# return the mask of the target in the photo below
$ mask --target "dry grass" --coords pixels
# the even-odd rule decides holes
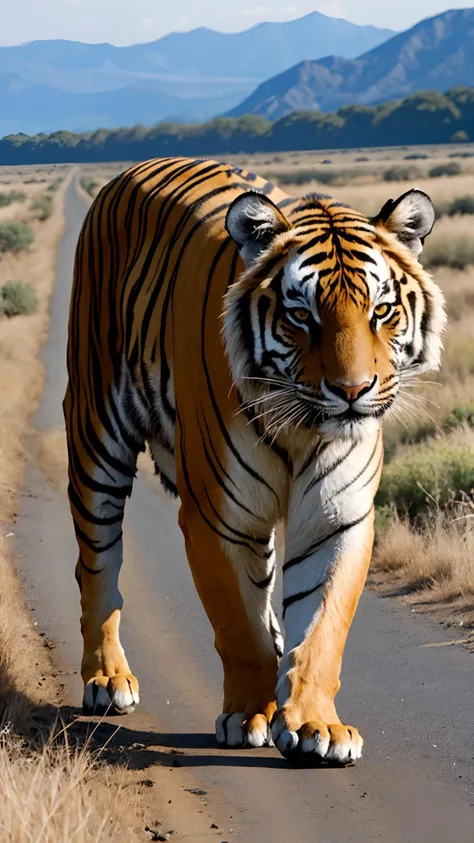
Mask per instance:
[[[318,192],[329,193],[337,198],[369,216],[375,215],[389,198],[395,198],[415,186],[425,191],[432,199],[435,205],[441,205],[448,200],[462,196],[474,194],[474,175],[462,175],[451,177],[431,179],[422,177],[414,180],[388,183],[381,180],[371,184],[369,189],[367,183],[339,185],[332,185],[328,188],[316,182],[311,182],[304,185],[304,190],[300,185],[293,190],[290,185],[285,187],[286,191],[295,195],[308,192]]]
[[[380,534],[374,551],[373,564],[374,582],[391,593],[403,594],[408,601],[420,608],[436,612],[437,616],[468,629],[474,628],[474,568],[472,562],[474,555],[474,530],[469,519],[456,520],[454,515],[439,513],[426,520],[423,529],[415,531],[408,521],[394,517]],[[469,634],[463,643],[474,645],[474,634]]]
[[[0,737],[0,843],[37,843],[88,843],[111,840],[128,842],[135,839],[136,807],[133,788],[121,789],[127,774],[116,767],[110,769],[86,748],[72,748],[54,722],[62,692],[49,658],[49,652],[36,630],[26,606],[14,565],[11,547],[17,495],[25,460],[24,439],[30,418],[42,390],[43,367],[39,359],[39,350],[47,331],[49,298],[53,288],[57,242],[62,230],[62,192],[60,188],[54,195],[54,211],[47,221],[31,221],[28,202],[2,209],[2,216],[29,221],[37,234],[36,246],[19,255],[3,254],[0,261],[1,280],[25,280],[35,288],[39,305],[37,315],[0,319]],[[35,176],[46,179],[24,186],[17,173],[8,172],[7,183],[22,190],[32,197],[43,192],[52,181],[47,175]],[[43,447],[49,455],[54,445],[47,440]],[[31,170],[27,170],[22,179],[31,177]]]
[[[19,204],[17,220],[29,222],[36,235],[35,244],[27,250],[18,254],[6,253],[0,257],[0,273],[3,281],[14,281],[21,280],[29,283],[37,293],[38,309],[34,315],[0,319],[0,524],[10,522],[13,497],[16,491],[21,474],[24,456],[23,440],[28,420],[40,396],[43,382],[43,366],[39,359],[39,349],[46,335],[48,324],[48,306],[54,280],[55,259],[58,240],[62,230],[61,191],[57,197],[53,213],[47,221],[30,220],[28,203]],[[41,194],[45,184],[26,185],[32,194]],[[20,189],[22,182],[11,182]]]
[[[129,809],[128,816],[124,810],[124,791],[117,783],[117,767],[112,771],[98,761],[94,762],[89,752],[83,749],[74,750],[66,744],[49,743],[39,753],[32,753],[28,745],[8,733],[7,728],[0,735],[0,780],[2,791],[2,802],[0,810],[0,842],[8,843],[93,843],[112,840],[127,843],[134,838],[133,807],[127,794],[125,798]]]
[[[408,587],[415,590],[426,589],[430,591],[432,596],[450,600],[460,597],[464,600],[470,600],[470,608],[474,613],[474,568],[472,564],[474,553],[474,533],[468,520],[454,514],[450,516],[439,514],[433,516],[425,530],[415,532],[407,521],[394,517],[389,527],[381,536],[377,546],[375,558],[379,568],[386,571],[403,572]]]
[[[443,266],[447,266],[457,269],[463,269],[470,265],[474,264],[474,215],[458,215],[451,217],[444,217],[437,221],[432,233],[427,240],[423,255],[423,262],[426,268],[431,269]]]

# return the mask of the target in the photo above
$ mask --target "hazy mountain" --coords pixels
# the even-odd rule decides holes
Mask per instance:
[[[23,131],[28,133],[58,129],[85,130],[104,126],[109,127],[136,122],[151,123],[170,118],[187,121],[204,119],[232,108],[251,92],[259,82],[305,59],[317,59],[331,52],[350,58],[390,37],[394,32],[369,26],[361,26],[315,12],[297,20],[281,23],[263,23],[239,33],[221,33],[203,27],[186,33],[173,33],[154,42],[123,47],[57,40],[33,42],[19,46],[0,48],[0,133]]]
[[[54,131],[57,127],[74,132],[139,124],[152,125],[161,119],[177,122],[197,122],[211,117],[227,109],[232,103],[232,98],[228,96],[199,99],[174,97],[162,92],[151,84],[134,87],[131,83],[120,89],[90,93],[79,93],[54,89],[45,85],[26,83],[14,76],[0,75],[0,137],[26,129],[27,134]]]
[[[453,10],[422,21],[413,27],[352,60],[339,56],[330,56],[317,61],[304,61],[259,85],[253,94],[228,113],[233,116],[252,112],[274,120],[296,110],[319,109],[327,112],[348,104],[372,104],[426,89],[442,91],[461,85],[474,85],[474,8],[460,10]]]

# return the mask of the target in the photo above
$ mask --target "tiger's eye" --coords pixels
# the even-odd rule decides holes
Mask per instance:
[[[299,308],[291,310],[291,315],[296,321],[304,323],[308,321],[310,315],[308,310],[302,308]]]
[[[374,308],[374,315],[378,318],[384,318],[389,314],[393,307],[390,303],[383,303]]]

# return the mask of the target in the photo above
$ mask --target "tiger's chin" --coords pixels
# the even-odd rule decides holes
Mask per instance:
[[[348,418],[345,415],[341,417],[335,416],[333,418],[327,419],[318,425],[318,429],[326,438],[333,439],[341,439],[355,441],[360,441],[366,438],[371,438],[379,431],[381,424],[381,419],[373,416],[365,416],[361,414],[356,417],[352,416]]]

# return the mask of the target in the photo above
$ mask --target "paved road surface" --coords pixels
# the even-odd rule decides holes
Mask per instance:
[[[474,658],[461,648],[437,646],[449,640],[447,632],[392,601],[366,593],[359,608],[346,651],[339,705],[342,718],[359,726],[366,740],[365,755],[357,768],[308,770],[289,768],[275,750],[221,751],[214,746],[213,724],[220,707],[220,665],[213,649],[211,631],[192,584],[176,519],[176,507],[151,488],[151,481],[139,476],[129,505],[125,530],[126,552],[121,584],[125,599],[123,639],[131,665],[141,682],[142,712],[120,720],[120,724],[140,736],[143,725],[156,736],[155,744],[182,749],[182,767],[190,767],[197,784],[208,792],[209,805],[227,805],[233,819],[224,839],[244,843],[284,842],[339,843],[383,841],[389,843],[474,843]],[[17,530],[18,548],[25,585],[39,625],[55,642],[59,666],[71,673],[80,663],[79,600],[73,573],[76,551],[66,498],[48,485],[33,456],[25,484]],[[44,396],[34,421],[42,432],[62,423],[61,402],[64,390],[66,326],[74,247],[87,204],[72,183],[66,194],[66,229],[60,246],[50,339],[43,353],[48,373]],[[82,693],[78,677],[71,675],[68,687],[72,700],[79,705]]]

